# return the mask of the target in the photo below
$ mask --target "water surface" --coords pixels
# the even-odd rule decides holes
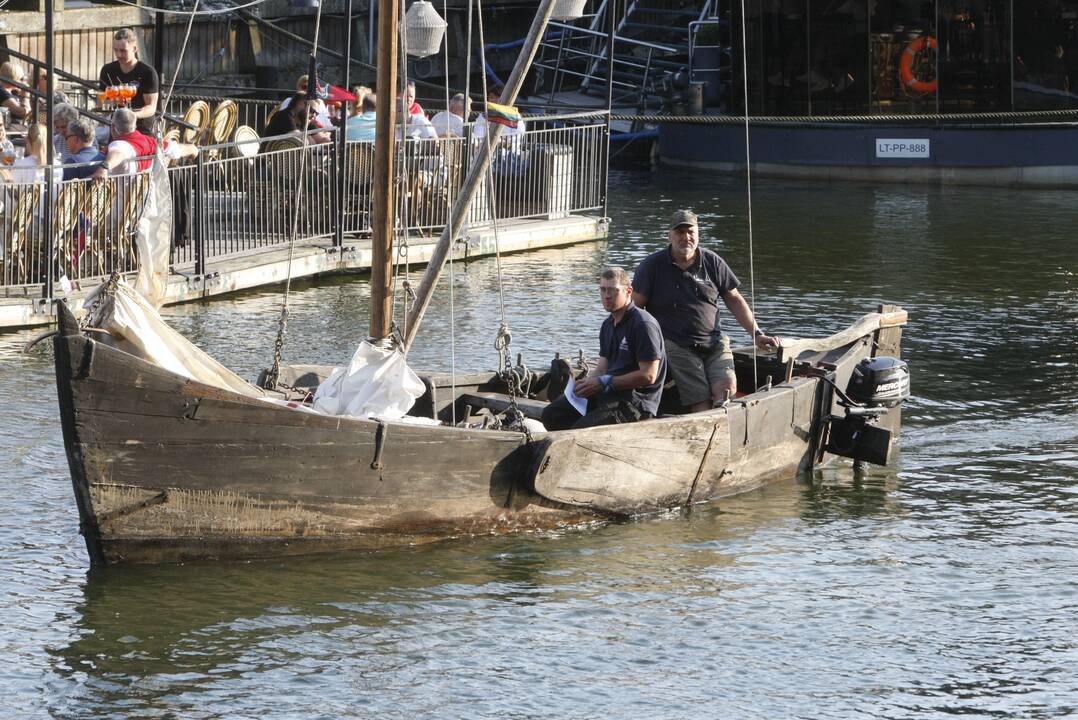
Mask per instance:
[[[31,332],[0,336],[0,389],[9,409],[0,442],[5,481],[0,486],[0,610],[0,692],[8,718],[641,718],[1060,717],[1078,712],[1078,290],[1074,192],[918,188],[762,181],[754,189],[751,263],[744,184],[718,175],[614,173],[610,241],[503,258],[500,269],[493,259],[457,266],[439,291],[413,353],[413,365],[438,370],[490,369],[498,362],[492,345],[504,308],[516,349],[531,365],[546,366],[553,351],[595,353],[602,314],[594,277],[607,262],[632,267],[664,242],[664,220],[680,205],[700,211],[707,244],[731,261],[767,330],[786,336],[827,334],[887,301],[911,311],[903,351],[915,374],[900,456],[894,466],[855,475],[848,463],[692,511],[555,533],[483,538],[366,555],[247,563],[210,563],[88,572],[60,436],[49,348],[20,353]],[[270,361],[282,295],[276,290],[164,310],[169,321],[210,353],[250,378]],[[285,362],[342,363],[366,332],[369,284],[354,277],[293,287]]]

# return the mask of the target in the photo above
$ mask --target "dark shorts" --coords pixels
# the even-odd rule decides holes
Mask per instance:
[[[583,428],[604,425],[629,423],[650,418],[651,414],[624,400],[597,398],[590,399],[588,403],[588,413],[582,417],[563,395],[562,396],[551,402],[543,411],[541,420],[548,431]]]
[[[666,342],[667,359],[669,375],[675,380],[682,405],[687,406],[706,401],[712,400],[711,385],[723,379],[735,378],[733,357],[728,338],[724,336],[710,352],[701,352],[683,347],[673,342]]]

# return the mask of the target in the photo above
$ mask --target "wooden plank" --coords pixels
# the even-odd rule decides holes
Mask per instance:
[[[554,501],[604,512],[630,515],[681,505],[686,502],[717,421],[726,421],[721,410],[696,415],[552,433],[538,451],[535,465],[534,488],[539,495]]]
[[[874,332],[882,327],[895,327],[906,323],[906,312],[901,310],[888,313],[868,313],[846,329],[825,338],[782,338],[778,354],[781,363],[790,358],[796,358],[806,352],[822,352],[839,348]]]
[[[875,346],[873,356],[880,355],[901,358],[901,342],[903,324],[885,325],[881,323],[880,329],[876,331],[874,339]],[[880,304],[879,312],[885,314],[893,313],[902,309],[898,306],[894,305]],[[901,311],[904,317],[906,315],[905,311]]]

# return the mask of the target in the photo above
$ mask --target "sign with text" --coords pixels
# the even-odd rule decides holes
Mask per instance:
[[[930,139],[886,139],[876,138],[876,158],[930,158]]]

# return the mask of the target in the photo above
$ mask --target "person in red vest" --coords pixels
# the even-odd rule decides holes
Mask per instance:
[[[111,126],[112,141],[108,144],[108,152],[92,175],[95,182],[103,182],[108,176],[148,170],[152,164],[152,157],[156,153],[158,144],[155,138],[142,132],[137,129],[137,116],[128,108],[119,108],[113,114]],[[166,141],[163,150],[165,156],[170,159],[198,155],[198,148],[193,145]],[[129,167],[133,160],[135,164],[134,168]]]

